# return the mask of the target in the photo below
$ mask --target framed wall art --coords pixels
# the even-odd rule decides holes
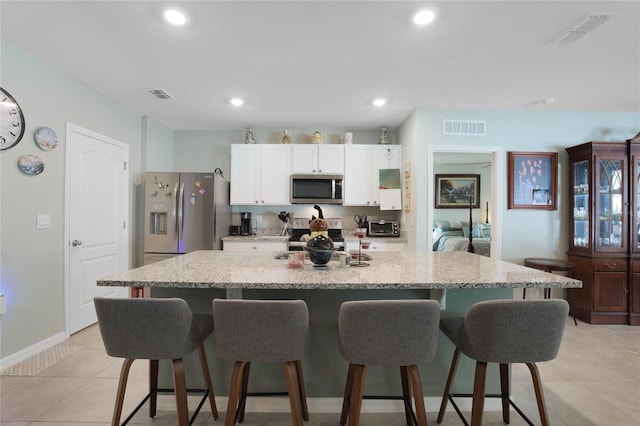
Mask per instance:
[[[435,174],[435,208],[468,208],[470,204],[474,208],[479,208],[480,204],[480,174]]]
[[[558,158],[557,152],[508,152],[508,209],[526,209],[557,210],[557,180]]]

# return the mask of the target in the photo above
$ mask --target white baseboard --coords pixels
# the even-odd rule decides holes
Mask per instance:
[[[257,397],[247,397],[245,412],[264,413],[274,413],[291,412],[288,397]],[[362,404],[361,413],[404,413],[404,406],[401,400],[365,400]],[[310,413],[340,413],[342,406],[342,398],[330,398],[307,398],[307,404]],[[158,409],[170,411],[175,410],[175,397],[170,394],[158,395]],[[440,409],[441,397],[424,397],[427,412],[436,412]],[[484,411],[501,411],[501,400],[493,398],[485,399]],[[462,412],[471,411],[471,398],[460,398],[455,401]],[[228,399],[226,396],[216,396],[215,400],[219,411],[225,411]],[[195,409],[202,396],[194,395],[189,395],[189,408],[190,412]],[[449,403],[446,411],[454,411],[453,406]],[[202,406],[202,410],[208,411],[208,403]]]
[[[66,336],[65,332],[61,332],[22,350],[4,358],[0,359],[0,371],[4,370],[49,348],[66,340]]]

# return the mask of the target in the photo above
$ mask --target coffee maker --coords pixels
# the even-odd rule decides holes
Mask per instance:
[[[241,215],[240,234],[244,236],[250,235],[252,234],[251,223],[251,213],[249,212],[241,212],[240,215]]]

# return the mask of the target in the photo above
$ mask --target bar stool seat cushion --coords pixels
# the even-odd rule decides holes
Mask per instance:
[[[233,300],[215,299],[213,303],[213,313],[216,323],[215,335],[217,352],[222,359],[239,361],[284,362],[302,359],[309,334],[309,323],[308,310],[305,302],[301,300]]]
[[[100,330],[104,341],[107,354],[114,357],[137,359],[174,359],[181,358],[195,351],[199,346],[212,332],[214,328],[212,315],[194,315],[185,300],[175,298],[141,299],[100,299],[96,307],[99,317],[108,318],[108,321],[101,321]]]
[[[394,366],[411,365],[434,359],[437,350],[438,328],[438,320],[441,308],[437,301],[414,300],[370,300],[365,303],[357,301],[342,303],[338,322],[339,334],[339,349],[342,356],[352,364],[367,365],[383,365]]]
[[[563,323],[568,314],[568,304],[564,300],[498,300],[479,302],[473,305],[464,317],[441,318],[440,327],[443,332],[462,353],[477,361],[497,363],[528,363],[548,361],[553,359],[557,356],[564,329],[556,324]]]

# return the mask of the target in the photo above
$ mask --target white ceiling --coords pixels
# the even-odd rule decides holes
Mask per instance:
[[[0,1],[0,29],[2,38],[70,74],[73,78],[137,114],[150,117],[172,129],[234,129],[249,126],[266,129],[335,127],[349,129],[366,129],[398,125],[416,108],[466,108],[568,111],[640,111],[640,1],[291,1]],[[550,40],[591,12],[617,12],[615,17],[573,44],[552,44]],[[184,28],[171,27],[162,20],[163,9],[174,2],[188,13],[191,21]],[[411,23],[413,13],[425,4],[438,6],[439,20],[430,27],[418,28]],[[176,99],[160,101],[146,92],[147,88],[163,88]],[[370,106],[371,99],[382,96],[390,101],[383,109]],[[239,109],[228,104],[232,96],[242,96],[247,103]],[[556,101],[548,106],[540,104],[546,97]]]

